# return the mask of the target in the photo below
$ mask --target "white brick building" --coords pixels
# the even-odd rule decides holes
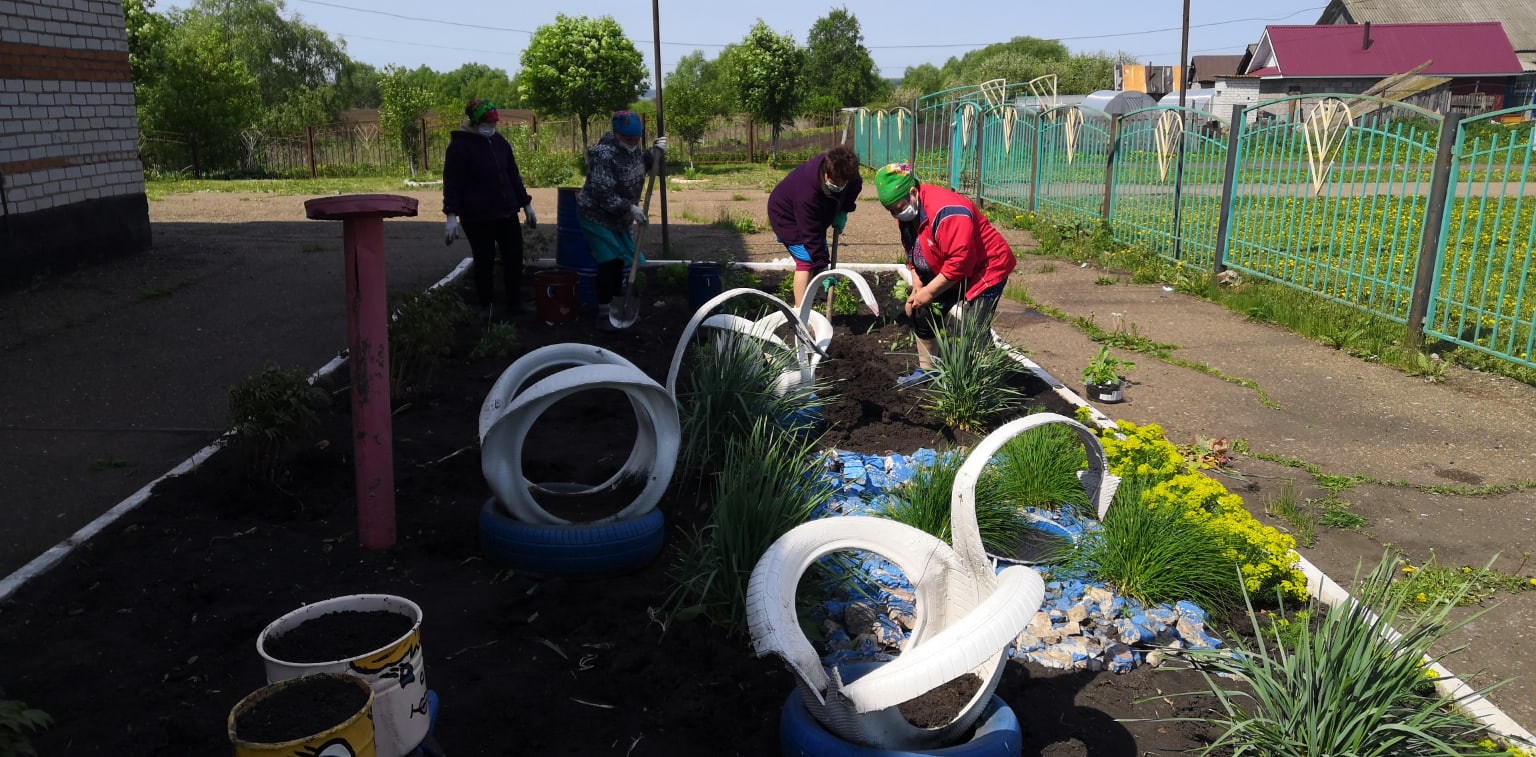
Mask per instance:
[[[142,163],[138,157],[138,130],[122,3],[118,0],[0,0],[0,285],[22,281],[33,272],[63,268],[88,257],[133,253],[149,247],[150,233]]]

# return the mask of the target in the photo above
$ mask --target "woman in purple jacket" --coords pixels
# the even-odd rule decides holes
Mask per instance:
[[[443,165],[443,210],[446,215],[445,244],[452,244],[462,232],[469,242],[474,262],[473,276],[479,304],[488,319],[494,300],[494,269],[498,248],[501,255],[504,282],[507,293],[507,316],[524,310],[520,292],[523,273],[523,236],[516,217],[518,210],[523,211],[531,229],[537,222],[510,144],[497,130],[498,114],[494,103],[475,99],[465,108],[466,122],[451,134]]]
[[[792,170],[771,192],[768,204],[769,222],[779,242],[785,245],[796,263],[793,285],[795,307],[800,305],[811,276],[827,267],[829,262],[826,234],[829,227],[842,231],[846,224],[847,214],[854,211],[862,185],[857,156],[848,148],[840,146],[809,160]]]

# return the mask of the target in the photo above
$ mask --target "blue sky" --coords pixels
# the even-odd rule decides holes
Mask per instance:
[[[1144,62],[1173,66],[1180,56],[1181,0],[1110,0],[1040,4],[1010,0],[978,0],[955,4],[890,0],[877,3],[818,0],[776,0],[751,11],[730,0],[660,0],[662,72],[670,71],[680,57],[699,49],[711,58],[725,45],[740,41],[759,16],[777,32],[790,34],[802,45],[813,22],[835,8],[845,7],[859,19],[866,43],[883,77],[898,78],[908,66],[930,63],[941,65],[949,57],[1021,35],[1061,39],[1075,52],[1124,51]],[[621,3],[580,0],[526,3],[477,0],[286,0],[286,12],[345,40],[351,57],[381,67],[393,63],[412,69],[422,64],[443,72],[477,61],[515,74],[532,31],[554,21],[556,14],[614,17],[643,52],[648,70],[654,66],[651,2],[639,0]],[[1191,0],[1190,54],[1234,54],[1258,39],[1266,23],[1312,24],[1320,14],[1327,0],[1280,0],[1265,4]],[[190,0],[158,0],[155,10],[184,7]]]

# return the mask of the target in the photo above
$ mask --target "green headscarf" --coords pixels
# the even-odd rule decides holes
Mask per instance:
[[[910,164],[905,162],[888,164],[877,171],[874,178],[878,198],[882,205],[889,205],[898,201],[907,196],[911,190],[917,183]]]

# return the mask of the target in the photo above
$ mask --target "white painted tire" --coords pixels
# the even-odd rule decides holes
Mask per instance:
[[[899,522],[873,517],[848,516],[816,520],[797,526],[774,543],[757,564],[750,579],[747,600],[748,621],[757,655],[777,654],[787,662],[809,694],[805,701],[817,720],[844,739],[874,747],[915,749],[952,743],[972,727],[994,692],[1005,661],[1005,651],[1041,606],[1046,589],[1038,573],[1021,565],[1005,568],[995,585],[982,586],[954,550],[931,535]],[[864,550],[878,554],[895,564],[914,586],[916,614],[912,633],[899,658],[843,687],[835,672],[829,675],[799,625],[795,609],[795,590],[805,570],[820,557],[844,550]],[[985,684],[950,724],[931,729],[917,728],[906,721],[895,707],[966,673],[976,673]]]
[[[591,493],[593,487],[545,482],[529,484],[522,468],[523,446],[535,420],[558,401],[576,393],[597,389],[616,389],[627,394],[636,410],[638,433],[629,461],[650,461],[644,468],[628,464],[603,487],[616,486],[624,474],[643,478],[645,485],[632,503],[615,514],[592,522],[599,523],[631,519],[653,510],[669,484],[674,471],[681,438],[680,424],[676,404],[669,392],[631,365],[581,365],[560,371],[537,382],[518,394],[486,433],[481,445],[482,473],[498,501],[511,516],[526,523],[565,525],[572,523],[548,513],[533,499],[531,487],[564,493]]]

